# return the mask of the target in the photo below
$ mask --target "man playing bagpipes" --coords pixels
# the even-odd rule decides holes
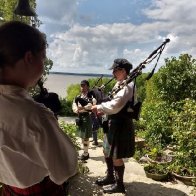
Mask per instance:
[[[98,114],[107,114],[109,119],[108,124],[108,130],[104,136],[104,142],[103,146],[104,150],[104,154],[107,167],[107,173],[106,177],[97,180],[96,183],[98,186],[112,185],[104,189],[104,193],[125,193],[125,189],[123,181],[125,166],[123,160],[125,158],[132,157],[134,153],[135,140],[134,139],[134,130],[132,118],[129,116],[127,111],[129,106],[128,102],[132,101],[134,92],[133,91],[134,87],[134,83],[132,82],[122,88],[119,92],[114,95],[112,100],[109,100],[98,105],[92,106],[92,111]],[[114,88],[117,88],[127,77],[129,73],[132,68],[132,64],[125,59],[115,59],[112,68],[114,76],[117,82]]]
[[[72,109],[74,113],[78,114],[78,118],[76,118],[76,124],[78,128],[78,134],[82,141],[84,151],[80,158],[80,160],[84,161],[88,159],[89,157],[88,149],[89,147],[89,138],[92,137],[92,132],[98,130],[94,130],[98,127],[98,123],[99,123],[95,114],[90,110],[92,106],[92,104],[96,104],[96,99],[95,99],[93,94],[89,89],[89,82],[86,80],[82,80],[80,85],[81,89],[81,94],[75,98],[72,105]],[[97,139],[97,135],[95,135],[94,140],[96,141],[94,141],[96,145],[98,144]]]
[[[103,188],[105,193],[125,193],[125,189],[123,181],[124,172],[125,168],[123,158],[132,157],[134,154],[135,143],[134,134],[134,129],[132,119],[137,119],[138,121],[141,107],[141,102],[136,102],[135,95],[135,85],[132,81],[136,79],[136,77],[142,73],[142,69],[156,58],[157,60],[155,66],[146,79],[149,80],[153,75],[159,59],[166,45],[171,39],[167,39],[156,49],[141,63],[133,70],[130,72],[132,68],[132,64],[125,59],[115,59],[112,67],[114,76],[117,81],[108,98],[108,100],[104,101],[100,104],[92,106],[92,111],[100,115],[107,114],[109,119],[108,124],[108,131],[105,133],[103,146],[104,150],[104,154],[107,167],[107,173],[106,177],[97,180],[96,184],[100,186],[111,185]]]

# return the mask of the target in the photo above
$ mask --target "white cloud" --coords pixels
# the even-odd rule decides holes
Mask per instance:
[[[76,0],[71,3],[67,0],[60,0],[58,3],[58,8],[51,0],[47,1],[50,7],[46,9],[48,13],[51,9],[51,13],[55,9],[54,13],[43,15],[46,17],[50,17],[50,23],[54,23],[56,21],[61,24],[71,24],[64,32],[60,30],[50,36],[51,43],[49,44],[48,55],[54,62],[53,70],[61,70],[74,72],[93,73],[111,73],[107,69],[110,67],[114,59],[123,57],[128,59],[136,66],[146,58],[155,48],[159,46],[166,37],[170,37],[171,41],[167,46],[160,60],[162,65],[164,61],[164,58],[179,55],[183,52],[185,52],[196,56],[196,41],[195,37],[196,27],[195,23],[196,21],[195,11],[196,7],[196,2],[184,0],[173,1],[167,0],[160,1],[156,0],[153,1],[153,6],[145,10],[144,12],[148,18],[153,20],[150,22],[137,25],[129,23],[123,23],[103,24],[91,26],[84,26],[73,23],[76,12]],[[66,6],[66,9],[60,8]]]
[[[50,22],[57,23],[61,22],[61,24],[67,24],[71,25],[74,22],[77,11],[77,1],[75,0],[57,0],[59,1],[49,0],[46,1],[42,0],[37,0],[37,8],[36,12],[40,15],[43,20],[41,21],[44,23]]]
[[[169,21],[173,20],[173,21],[181,23],[188,22],[195,23],[196,19],[195,15],[196,1],[182,0],[175,1],[167,0],[154,0],[153,3],[153,7],[149,8],[147,8],[145,12],[147,16],[153,19],[158,20],[165,20]]]

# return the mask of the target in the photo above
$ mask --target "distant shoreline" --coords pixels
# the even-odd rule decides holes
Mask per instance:
[[[79,83],[83,80],[88,80],[92,78],[100,78],[101,76],[106,77],[111,77],[112,79],[112,76],[105,74],[84,74],[70,73],[64,72],[66,73],[60,72],[51,72],[47,75],[47,79],[44,84],[44,85],[50,92],[54,92],[58,94],[60,97],[65,98],[67,95],[67,89],[70,85],[77,84],[81,84]]]
[[[86,73],[77,73],[63,72],[55,72],[51,71],[50,73],[49,71],[49,74],[53,74],[64,75],[71,75],[82,76],[86,76],[99,77],[103,76],[104,77],[112,77],[112,75],[110,74],[100,74]]]

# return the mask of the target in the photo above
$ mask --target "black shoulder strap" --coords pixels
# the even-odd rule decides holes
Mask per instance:
[[[133,91],[132,102],[134,106],[135,96],[135,90],[136,82],[136,78],[134,78],[134,82]]]

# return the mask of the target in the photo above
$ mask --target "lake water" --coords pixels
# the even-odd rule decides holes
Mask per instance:
[[[85,79],[87,80],[91,78],[98,78],[98,76],[87,76],[75,75],[59,74],[55,74],[51,73],[47,76],[47,80],[44,85],[48,90],[48,91],[57,93],[60,97],[65,98],[67,95],[67,91],[66,93],[68,86],[70,86],[72,84],[80,84],[81,81]]]

